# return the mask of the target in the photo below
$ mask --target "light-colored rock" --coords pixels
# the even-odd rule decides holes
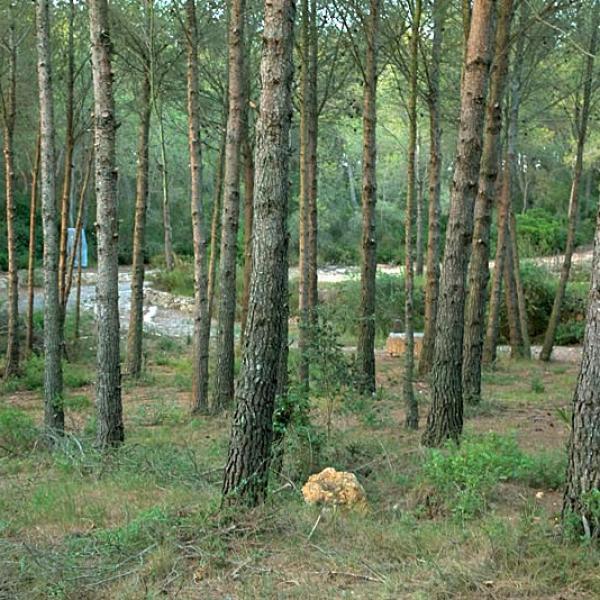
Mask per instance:
[[[390,333],[386,342],[386,350],[390,356],[400,357],[404,355],[406,348],[406,337],[405,333]],[[414,333],[414,340],[415,356],[418,358],[421,352],[423,343],[423,333]]]
[[[353,473],[337,471],[333,468],[327,468],[322,471],[309,477],[307,483],[303,486],[302,491],[303,496],[306,502],[310,504],[320,504],[332,506],[339,506],[356,509],[363,510],[367,509],[367,501],[364,489]]]

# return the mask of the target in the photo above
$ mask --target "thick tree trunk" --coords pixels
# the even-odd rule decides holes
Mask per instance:
[[[490,89],[486,112],[486,128],[484,138],[478,189],[474,210],[474,225],[468,276],[468,295],[465,311],[465,329],[463,349],[462,380],[464,401],[470,404],[478,404],[481,399],[481,370],[485,324],[485,313],[489,277],[490,235],[493,202],[496,188],[501,147],[502,114],[508,68],[510,33],[510,27],[514,0],[502,0],[496,32],[494,60],[490,78]]]
[[[376,239],[376,121],[377,63],[381,0],[371,0],[366,35],[366,60],[363,85],[363,149],[362,200],[361,280],[360,320],[357,347],[358,370],[361,379],[359,384],[361,392],[373,394],[376,390],[375,369],[375,327],[377,254]]]
[[[204,210],[201,187],[202,182],[198,74],[198,37],[195,0],[186,0],[186,11],[187,29],[186,34],[187,56],[187,89],[188,137],[190,160],[191,188],[191,210],[193,234],[195,302],[193,347],[192,412],[203,413],[208,412],[208,383],[209,373],[208,369],[210,330],[210,323],[208,312],[207,279],[207,251],[206,234],[204,228]]]
[[[417,142],[418,46],[422,5],[420,0],[415,0],[412,12],[412,25],[410,45],[410,58],[408,112],[409,130],[408,134],[407,179],[407,193],[405,217],[405,361],[403,379],[403,395],[406,413],[405,423],[407,428],[416,430],[418,426],[418,406],[414,392],[413,382],[414,370],[414,309],[413,305],[414,285],[413,250],[413,217],[417,183],[416,166]]]
[[[578,106],[575,113],[580,115],[576,122],[578,138],[571,190],[569,201],[567,238],[563,264],[551,314],[545,335],[543,347],[540,356],[540,360],[546,361],[550,360],[557,330],[560,319],[563,302],[570,273],[571,264],[575,243],[576,225],[578,213],[578,197],[583,165],[583,153],[587,135],[593,85],[594,67],[594,61],[597,45],[600,16],[600,2],[595,2],[593,14],[591,21],[591,32],[589,50],[584,59],[583,99],[580,112]]]
[[[144,263],[145,245],[146,219],[149,182],[149,135],[151,116],[151,94],[150,65],[144,56],[144,70],[137,100],[140,112],[138,135],[135,214],[133,238],[133,256],[130,311],[127,341],[127,373],[134,378],[139,378],[142,372],[143,330],[143,307],[145,267]]]
[[[219,272],[219,304],[216,353],[217,357],[215,394],[212,408],[216,413],[232,405],[234,394],[234,386],[235,340],[234,335],[236,303],[237,238],[239,222],[241,156],[240,150],[242,139],[245,109],[244,44],[245,0],[231,0],[229,17],[228,60],[229,69],[227,133],[226,137],[221,246]]]
[[[429,117],[430,154],[428,168],[428,235],[426,265],[425,311],[423,343],[418,368],[418,375],[422,378],[428,374],[433,363],[440,268],[440,219],[441,209],[440,204],[441,170],[442,161],[441,150],[440,97],[440,67],[447,3],[443,0],[435,0],[433,7],[433,39],[427,98]]]
[[[17,50],[15,35],[14,10],[11,3],[10,8],[9,38],[8,43],[9,55],[8,78],[8,90],[2,103],[3,107],[3,148],[5,164],[5,185],[8,261],[8,319],[7,342],[5,369],[5,377],[10,377],[18,374],[20,358],[18,287],[19,289],[15,223],[16,211],[14,192],[15,181],[14,166],[14,135],[16,116],[16,104]]]
[[[597,494],[600,489],[600,307],[600,209],[598,213],[592,267],[592,277],[584,340],[582,361],[578,380],[573,399],[573,411],[571,433],[569,444],[569,456],[563,507],[563,521],[567,522],[574,517],[581,522],[581,530],[588,537],[598,537],[600,533],[600,523],[597,512],[592,511],[592,494]]]
[[[40,166],[41,144],[41,137],[38,133],[34,163],[32,170],[31,177],[30,211],[29,230],[28,269],[28,306],[27,317],[26,348],[30,354],[33,350],[33,336],[34,288],[35,266],[36,215],[37,209],[38,182]]]
[[[461,112],[456,161],[440,287],[432,380],[432,404],[422,442],[428,446],[440,446],[448,437],[457,440],[462,432],[463,416],[462,379],[461,374],[462,360],[466,277],[473,226],[473,207],[476,194],[481,155],[486,92],[492,42],[492,27],[495,5],[495,0],[474,0],[464,74],[461,89]]]
[[[98,415],[97,434],[97,444],[101,449],[120,444],[125,439],[122,413],[118,293],[118,252],[117,171],[115,159],[115,146],[117,123],[115,112],[112,86],[113,76],[111,61],[112,49],[107,0],[89,0],[94,102],[94,146],[95,168],[97,258],[98,264],[97,299],[98,328],[96,402]]]
[[[213,204],[210,234],[210,250],[207,287],[209,320],[212,322],[214,315],[214,296],[216,284],[217,262],[219,255],[222,205],[223,187],[224,158],[226,139],[226,131],[224,131],[220,145],[216,169],[214,185]]]
[[[42,207],[44,246],[44,357],[45,361],[44,382],[44,425],[49,431],[60,433],[64,430],[62,358],[62,348],[61,307],[58,282],[58,267],[59,241],[58,214],[55,187],[55,138],[50,39],[50,31],[49,0],[36,0],[36,27],[38,70],[38,84],[40,100],[40,133],[41,201]]]
[[[253,213],[254,183],[254,172],[253,149],[251,141],[250,123],[248,114],[248,122],[245,128],[245,133],[243,146],[244,158],[244,263],[241,320],[241,347],[243,347],[248,310],[250,283],[252,268]]]
[[[241,371],[236,392],[236,406],[223,485],[224,500],[229,503],[240,503],[253,506],[263,502],[266,496],[273,430],[273,416],[275,397],[280,388],[281,356],[285,342],[283,338],[287,286],[284,281],[287,271],[287,218],[289,154],[289,133],[292,107],[291,100],[293,31],[295,4],[294,0],[265,0],[265,12],[261,69],[262,87],[259,119],[256,132],[253,269],[252,274],[248,318]]]

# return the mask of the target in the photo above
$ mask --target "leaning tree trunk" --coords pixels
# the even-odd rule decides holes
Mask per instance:
[[[30,204],[29,237],[28,262],[28,306],[27,317],[26,348],[30,354],[33,350],[33,340],[34,326],[33,322],[34,302],[34,291],[36,235],[36,220],[39,172],[40,168],[41,137],[38,133],[34,163],[32,170]]]
[[[130,311],[127,341],[127,373],[134,378],[139,378],[142,372],[143,328],[143,309],[145,268],[144,263],[146,223],[149,181],[149,135],[151,116],[151,88],[150,71],[151,66],[145,58],[143,66],[144,72],[137,100],[140,111],[140,118],[138,134],[135,213],[133,239],[133,256]]]
[[[251,279],[250,298],[242,365],[236,392],[236,405],[223,484],[223,497],[226,502],[254,506],[263,502],[266,496],[272,443],[274,404],[280,381],[286,299],[283,295],[288,286],[283,282],[287,272],[287,218],[289,162],[289,133],[292,108],[291,101],[293,31],[295,4],[294,0],[265,0],[265,11],[261,68],[262,87],[259,118],[256,131],[253,267]]]
[[[50,41],[49,0],[36,0],[36,18],[38,73],[38,84],[40,100],[40,136],[41,198],[43,222],[44,249],[43,253],[44,271],[44,355],[45,362],[44,381],[44,423],[47,430],[59,433],[64,430],[62,355],[61,305],[59,291],[58,265],[59,241],[58,216],[55,187],[55,136]]]
[[[508,68],[510,33],[510,27],[514,0],[502,0],[496,33],[494,60],[490,78],[490,89],[486,112],[486,126],[479,178],[478,192],[475,203],[473,236],[468,274],[468,297],[465,310],[465,332],[463,348],[462,380],[464,401],[470,404],[478,404],[481,399],[481,370],[485,324],[485,313],[489,275],[490,243],[490,234],[493,202],[496,188],[501,147],[502,114]]]
[[[600,521],[597,510],[593,509],[593,493],[597,495],[600,488],[600,391],[600,208],[598,213],[592,267],[592,277],[583,348],[583,354],[579,377],[573,399],[573,411],[566,485],[563,503],[563,521],[567,522],[573,518],[581,522],[581,530],[588,538],[600,536]]]
[[[188,138],[190,161],[191,189],[191,210],[193,234],[195,303],[193,349],[192,394],[192,412],[203,413],[208,411],[208,383],[209,373],[208,369],[210,330],[210,321],[208,317],[207,278],[207,253],[206,234],[204,228],[204,211],[201,187],[202,180],[201,165],[200,121],[198,79],[198,37],[195,0],[186,0],[186,10],[187,30],[186,34],[187,56],[187,90]]]
[[[98,322],[96,401],[98,415],[97,434],[97,444],[101,449],[120,444],[124,439],[124,430],[122,414],[118,293],[118,250],[117,171],[115,157],[115,146],[117,123],[115,112],[112,83],[114,78],[111,63],[112,49],[107,0],[89,0],[94,104],[94,154],[95,160],[96,224],[98,273],[96,297]]]
[[[219,412],[232,405],[234,394],[234,386],[235,340],[234,336],[236,303],[236,283],[237,239],[239,220],[241,156],[240,149],[243,131],[245,104],[244,47],[245,0],[231,0],[229,17],[228,60],[228,109],[225,154],[221,244],[219,271],[219,303],[216,352],[217,358],[215,394],[212,410]]]
[[[16,86],[17,52],[14,17],[12,13],[14,9],[11,3],[10,8],[9,38],[8,42],[9,56],[8,79],[8,90],[5,98],[2,98],[4,123],[3,132],[3,148],[5,163],[6,219],[7,227],[8,267],[8,322],[5,370],[5,377],[10,377],[18,374],[20,357],[19,331],[18,272],[15,222],[16,214],[14,191],[15,180],[14,169],[14,135],[16,116]]]
[[[484,121],[485,101],[492,41],[492,27],[495,5],[494,0],[474,0],[464,73],[461,88],[461,112],[455,169],[440,288],[432,379],[432,404],[422,442],[428,446],[440,446],[448,437],[457,440],[462,432],[463,416],[462,379],[461,374],[462,360],[466,277],[473,224],[473,210],[482,149],[481,145]]]
[[[545,335],[544,342],[540,356],[540,360],[549,361],[551,356],[557,330],[560,319],[563,302],[569,277],[575,243],[576,225],[578,214],[578,204],[579,190],[583,166],[583,153],[586,140],[591,104],[594,74],[594,60],[597,47],[598,33],[600,18],[600,2],[595,2],[593,14],[591,21],[591,33],[589,47],[589,51],[584,58],[585,64],[583,86],[583,98],[581,112],[577,106],[576,115],[581,115],[576,120],[576,128],[578,133],[576,156],[573,172],[573,177],[569,201],[567,238],[563,264],[551,314]]]
[[[359,332],[357,346],[358,369],[360,378],[359,387],[363,393],[376,393],[375,370],[375,327],[377,250],[376,241],[376,124],[377,61],[381,0],[370,0],[370,10],[366,35],[366,63],[364,72],[363,123],[362,224],[361,259],[361,291]]]
[[[407,176],[407,194],[405,215],[405,361],[403,379],[403,395],[406,413],[405,423],[407,428],[416,430],[418,426],[418,406],[414,392],[413,380],[414,372],[414,309],[413,302],[414,288],[413,241],[413,215],[415,206],[416,184],[417,117],[418,69],[418,47],[421,13],[421,0],[415,0],[412,12],[412,26],[410,48],[408,115],[409,126],[408,139]]]
[[[441,168],[442,162],[441,147],[440,100],[440,67],[447,3],[443,0],[435,0],[433,7],[433,40],[429,75],[427,100],[429,115],[429,132],[430,140],[428,174],[428,235],[426,265],[425,306],[424,331],[422,347],[418,367],[418,377],[424,377],[429,373],[433,361],[440,272],[440,216],[441,212],[440,201]]]

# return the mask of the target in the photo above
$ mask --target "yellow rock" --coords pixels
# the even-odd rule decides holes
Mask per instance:
[[[339,472],[332,468],[326,468],[322,472],[310,476],[308,480],[302,489],[302,494],[306,502],[310,504],[321,504],[351,508],[366,509],[367,505],[366,495],[364,489],[353,473],[343,472]]]

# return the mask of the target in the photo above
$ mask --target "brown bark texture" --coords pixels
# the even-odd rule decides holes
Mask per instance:
[[[291,101],[293,31],[295,4],[292,0],[266,0],[264,6],[264,23],[261,69],[262,86],[259,118],[256,131],[253,262],[248,317],[241,370],[236,391],[236,405],[223,484],[224,502],[255,506],[263,502],[266,496],[273,432],[273,414],[276,395],[281,388],[281,356],[287,341],[283,339],[287,300],[285,294],[287,287],[287,210],[289,186],[289,134],[292,108]]]
[[[491,57],[493,15],[496,3],[492,0],[474,0],[464,74],[461,87],[461,111],[454,177],[440,286],[432,380],[432,404],[422,442],[428,446],[440,446],[447,438],[458,439],[462,431],[463,417],[462,379],[461,375],[466,277],[473,226],[473,207],[476,194],[482,147],[482,139],[487,83]]]
[[[26,349],[30,354],[33,350],[34,325],[33,323],[34,301],[35,252],[36,232],[36,214],[37,210],[41,147],[41,137],[38,133],[34,163],[31,174],[31,183],[29,223],[28,271],[28,302],[27,319],[26,342]]]

